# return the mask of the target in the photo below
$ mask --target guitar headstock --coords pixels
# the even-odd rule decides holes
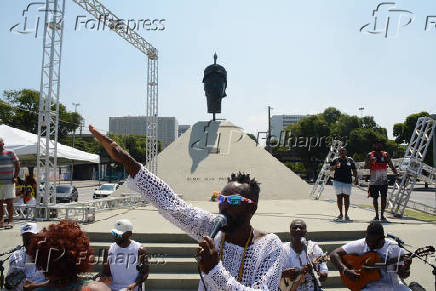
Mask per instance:
[[[435,247],[431,246],[424,246],[426,247],[418,248],[413,254],[413,256],[426,256],[431,255],[435,253]]]

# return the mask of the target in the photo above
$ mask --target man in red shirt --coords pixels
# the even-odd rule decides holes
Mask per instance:
[[[365,162],[365,168],[370,168],[370,174],[369,193],[373,200],[373,204],[375,211],[376,215],[373,220],[379,220],[378,209],[378,198],[380,193],[381,199],[381,220],[384,222],[388,222],[384,215],[385,210],[387,203],[387,192],[388,188],[387,169],[388,164],[395,175],[398,175],[397,171],[393,165],[391,160],[386,151],[382,151],[383,145],[381,140],[377,140],[374,145],[375,150],[369,153]]]

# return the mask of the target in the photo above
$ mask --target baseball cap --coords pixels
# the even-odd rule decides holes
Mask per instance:
[[[133,224],[127,219],[122,219],[115,222],[114,229],[112,229],[112,232],[114,232],[118,234],[119,235],[121,235],[128,231],[132,231],[133,229]]]
[[[29,222],[21,226],[20,233],[22,236],[25,233],[30,233],[37,234],[38,232],[38,227],[36,223]]]

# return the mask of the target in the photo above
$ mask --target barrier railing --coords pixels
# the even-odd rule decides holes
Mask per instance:
[[[147,204],[140,194],[125,195],[127,196],[104,198],[95,200],[91,200],[83,202],[78,202],[48,205],[47,207],[31,206],[23,204],[14,204],[14,220],[58,220],[65,219],[88,223],[95,221],[96,212],[111,209],[125,208]],[[6,206],[4,204],[4,212],[7,216],[8,214]]]

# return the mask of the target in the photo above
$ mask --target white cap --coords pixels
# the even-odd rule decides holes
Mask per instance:
[[[116,222],[114,226],[114,229],[112,229],[112,232],[114,232],[118,234],[119,235],[121,235],[128,231],[132,231],[133,229],[133,224],[127,219],[121,219]]]
[[[22,227],[21,225],[20,234],[23,235],[25,233],[30,233],[37,234],[38,232],[38,227],[36,223],[28,222],[29,223],[25,223]]]

